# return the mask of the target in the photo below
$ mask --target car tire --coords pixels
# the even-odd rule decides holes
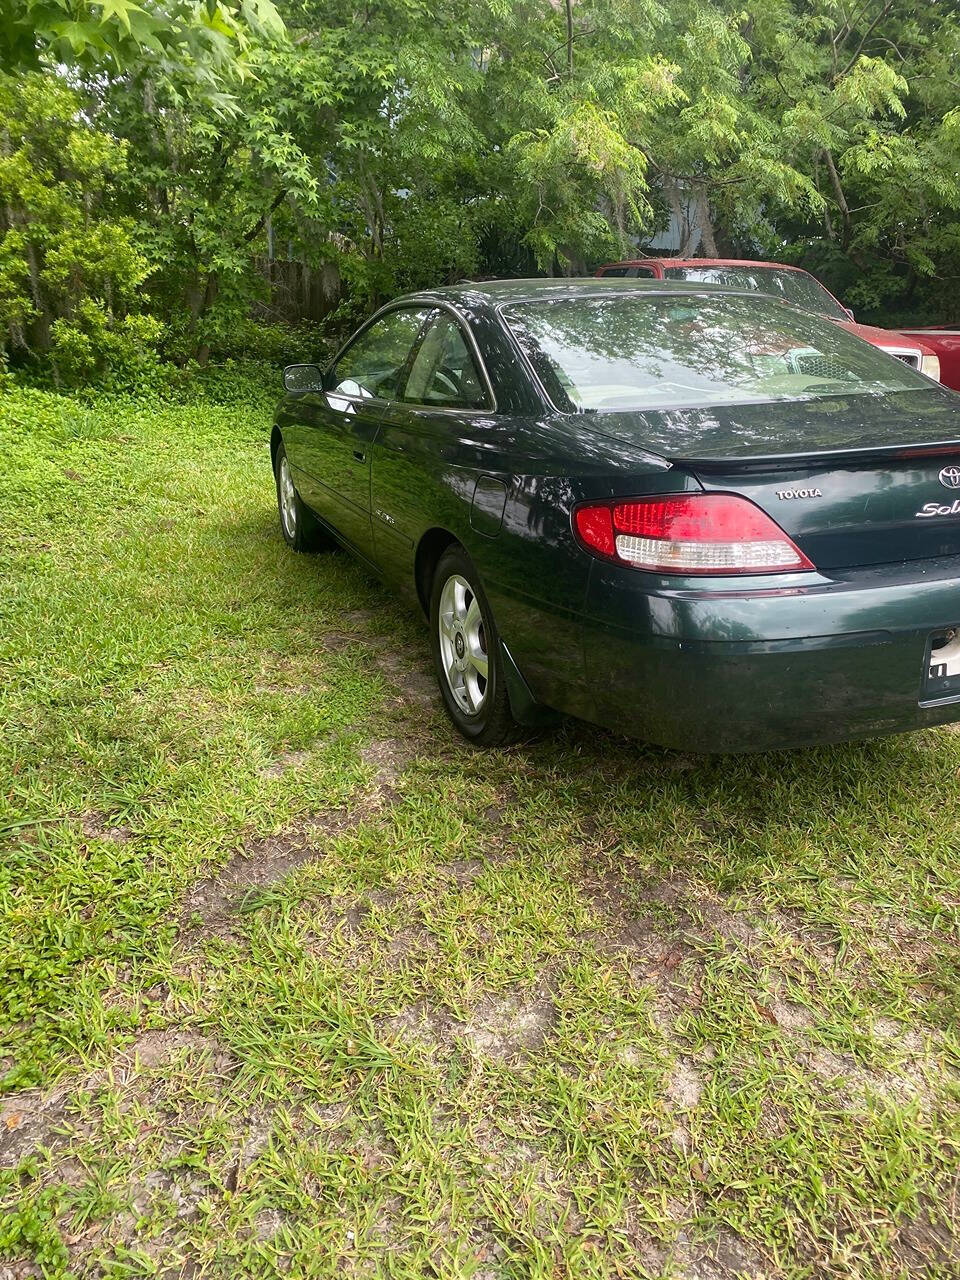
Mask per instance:
[[[331,541],[322,529],[316,518],[300,497],[295,487],[289,462],[286,456],[284,445],[280,442],[274,460],[274,470],[281,531],[287,545],[297,552],[308,553],[331,545]]]
[[[498,634],[491,609],[474,566],[462,546],[453,545],[442,554],[433,577],[430,604],[431,641],[438,681],[447,712],[459,732],[474,745],[480,747],[503,746],[517,739],[521,731],[511,712]]]

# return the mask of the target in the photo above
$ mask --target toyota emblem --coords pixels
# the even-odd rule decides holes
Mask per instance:
[[[954,465],[950,465],[940,470],[939,475],[940,482],[946,487],[952,489],[956,489],[960,488],[960,466]]]

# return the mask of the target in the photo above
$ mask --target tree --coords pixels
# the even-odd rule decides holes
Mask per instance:
[[[67,344],[103,349],[139,309],[163,321],[165,352],[182,360],[231,349],[256,305],[270,305],[263,260],[276,246],[301,269],[340,283],[344,324],[395,292],[475,275],[577,272],[645,243],[672,219],[684,252],[792,258],[810,265],[849,300],[877,315],[953,315],[960,212],[960,112],[955,68],[960,50],[960,22],[952,9],[897,0],[760,0],[748,10],[723,0],[450,0],[279,0],[212,0],[197,7],[183,0],[0,0],[2,57],[25,79],[6,82],[11,103],[3,171],[10,199],[0,251],[0,305],[11,351],[66,355]],[[57,105],[49,121],[20,134],[17,82],[36,95],[42,78]],[[102,252],[82,260],[77,218],[94,245],[98,225],[113,228]],[[87,140],[91,172],[61,151],[66,134]],[[26,171],[38,164],[59,201],[45,207]],[[102,269],[125,244],[108,295]],[[59,239],[72,265],[56,274]]]
[[[80,381],[117,359],[126,359],[157,339],[159,329],[152,320],[138,316],[138,292],[151,272],[150,263],[135,242],[133,220],[113,212],[109,191],[126,170],[125,145],[97,130],[83,117],[81,96],[57,78],[32,72],[17,79],[0,75],[0,346],[0,360],[11,350],[22,356],[51,360],[55,376]]]

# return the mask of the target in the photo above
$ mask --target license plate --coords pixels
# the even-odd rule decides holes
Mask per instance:
[[[960,627],[933,634],[929,641],[922,700],[927,701],[956,697],[960,697]]]

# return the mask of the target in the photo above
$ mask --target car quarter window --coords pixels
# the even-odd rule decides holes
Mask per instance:
[[[357,398],[392,399],[396,394],[400,375],[429,311],[425,308],[402,308],[389,311],[364,330],[342,354],[331,372],[330,385],[334,392]]]
[[[411,365],[401,397],[405,402],[443,408],[482,409],[488,407],[488,396],[461,326],[451,314],[439,310],[428,328]]]

